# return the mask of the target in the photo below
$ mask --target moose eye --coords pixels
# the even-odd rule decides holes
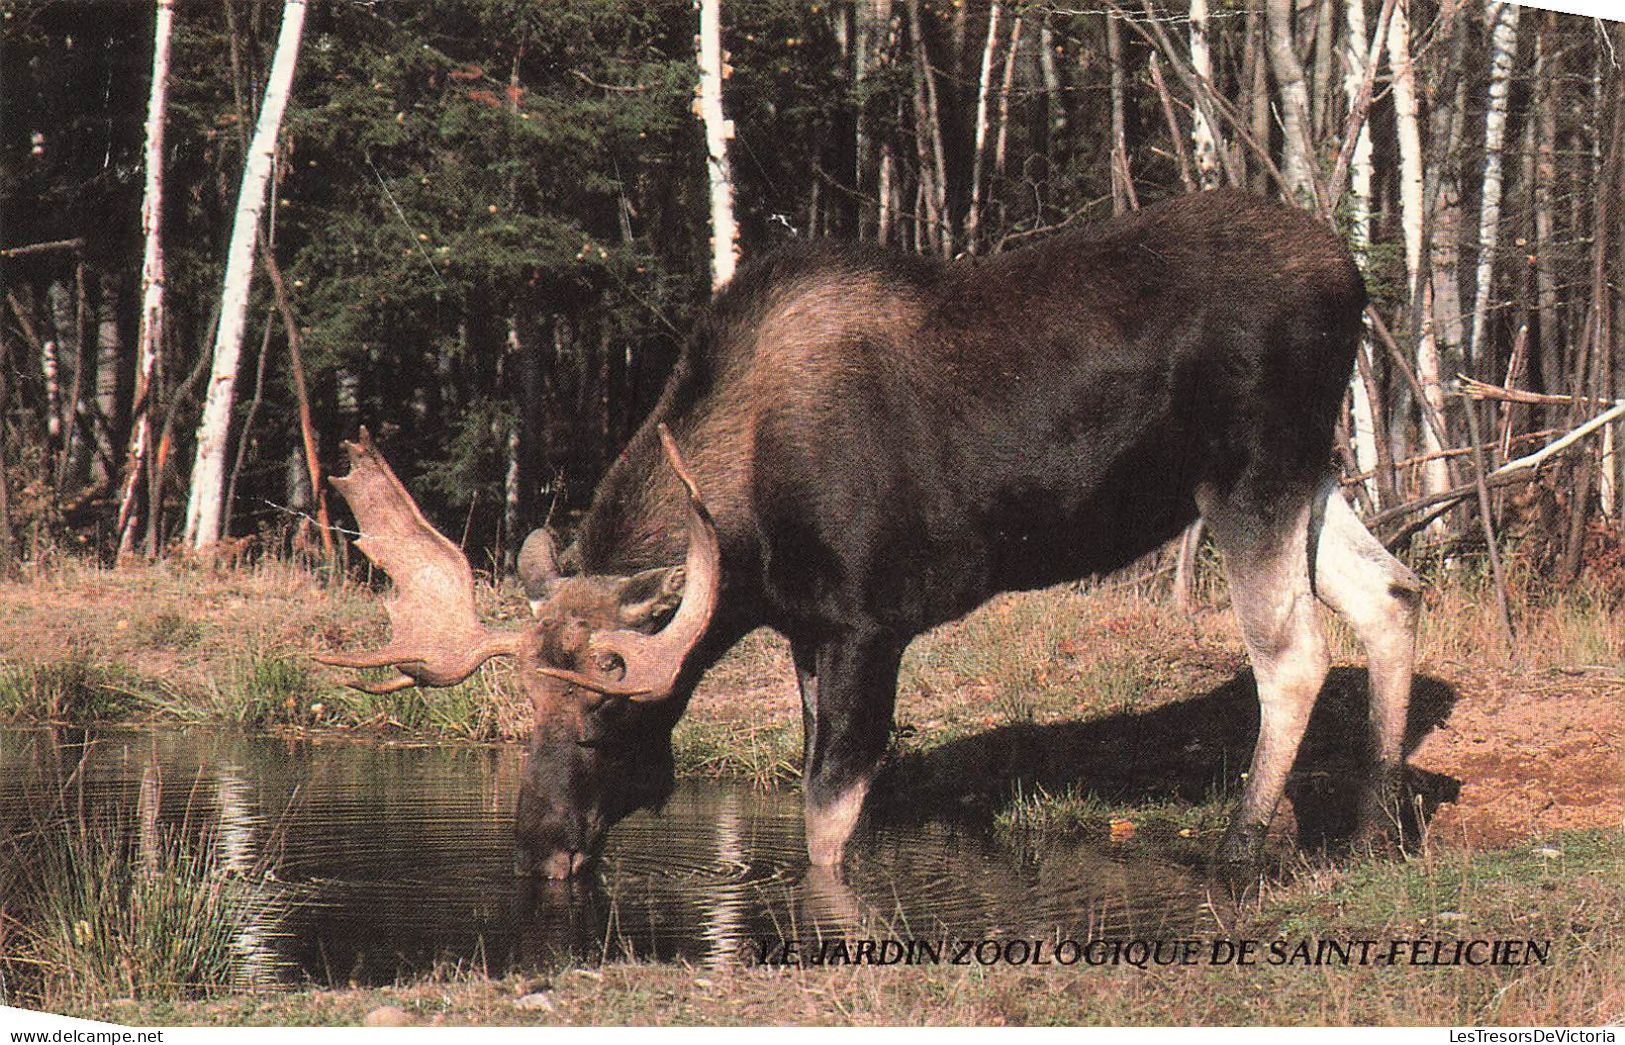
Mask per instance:
[[[601,673],[618,678],[623,677],[625,673],[625,663],[621,655],[611,652],[598,653],[594,658],[595,665]]]

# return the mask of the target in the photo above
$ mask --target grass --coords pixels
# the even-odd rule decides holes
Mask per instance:
[[[403,730],[432,737],[486,741],[523,739],[529,732],[531,712],[508,664],[495,661],[458,688],[373,696],[342,687],[343,673],[315,666],[308,654],[323,649],[358,648],[381,641],[385,630],[376,594],[360,586],[273,561],[223,573],[165,561],[112,570],[61,559],[21,583],[0,584],[0,720],[85,722],[139,718],[285,729],[334,728]],[[906,652],[899,688],[899,754],[919,754],[1005,725],[1053,723],[1142,711],[1219,686],[1244,667],[1245,660],[1211,563],[1202,577],[1215,602],[1186,615],[1127,590],[1082,592],[1070,587],[996,598],[979,611],[920,636]],[[799,760],[799,707],[785,643],[768,632],[749,636],[709,674],[675,735],[679,770],[692,776],[741,776],[767,787],[793,780]],[[1526,566],[1512,570],[1519,603],[1521,669],[1599,669],[1625,676],[1625,633],[1616,613],[1618,594],[1589,579],[1559,592],[1541,591]],[[1451,569],[1432,567],[1422,636],[1425,663],[1476,664],[1503,660],[1487,572],[1470,562]],[[516,592],[480,586],[479,598],[484,615],[522,621],[526,611]],[[1332,627],[1334,656],[1358,663],[1361,656],[1346,628]]]
[[[277,902],[266,890],[264,869],[245,875],[226,869],[208,832],[155,826],[133,836],[117,825],[122,818],[95,815],[68,823],[45,824],[8,838],[0,882],[0,996],[6,1004],[29,1003],[57,1009],[119,998],[167,1000],[204,996],[250,984],[245,938],[272,916]]]
[[[995,812],[993,821],[996,832],[1007,841],[1039,846],[1062,838],[1095,837],[1122,843],[1149,838],[1166,847],[1174,839],[1203,839],[1201,852],[1227,824],[1230,796],[1214,793],[1206,801],[1197,803],[1168,800],[1133,801],[1115,800],[1072,786],[1054,795],[1039,785],[1027,791],[1018,788],[1009,801]]]
[[[137,715],[163,700],[163,684],[140,677],[120,666],[100,662],[83,649],[70,647],[63,656],[48,660],[13,660],[0,657],[0,720],[72,724],[82,724]]]
[[[1414,967],[1407,964],[1197,964],[1186,966],[902,966],[766,967],[735,963],[716,967],[625,962],[539,974],[432,976],[381,989],[309,991],[284,995],[229,995],[202,1001],[99,1001],[78,1009],[79,1015],[134,1024],[356,1024],[387,1006],[408,1022],[423,1024],[789,1024],[962,1025],[972,1024],[1213,1025],[1600,1025],[1625,1018],[1625,839],[1616,831],[1564,833],[1509,851],[1438,850],[1410,862],[1356,861],[1341,869],[1308,867],[1201,935],[1199,952],[1210,956],[1213,941],[1258,940],[1261,954],[1281,940],[1288,956],[1299,941],[1399,940],[1502,939],[1549,941],[1549,965]]]
[[[1436,562],[1423,569],[1427,600],[1420,633],[1421,646],[1443,660],[1483,660],[1540,669],[1602,668],[1625,678],[1625,629],[1619,624],[1625,594],[1616,577],[1600,577],[1587,571],[1571,584],[1553,585],[1533,562],[1513,548],[1505,564],[1510,609],[1519,644],[1510,659],[1500,633],[1493,582],[1486,562],[1479,558],[1450,568]]]
[[[929,1023],[1322,1023],[1585,1024],[1625,1018],[1625,841],[1617,830],[1547,834],[1551,813],[1515,809],[1519,833],[1536,839],[1487,850],[1453,836],[1407,863],[1353,860],[1336,867],[1305,859],[1221,931],[1272,939],[1473,935],[1552,939],[1550,967],[1450,969],[1300,967],[1046,970],[1024,968],[798,969],[621,964],[548,976],[431,978],[380,991],[316,991],[269,997],[227,991],[237,974],[211,957],[198,969],[142,926],[169,925],[168,942],[234,923],[261,888],[221,870],[196,832],[161,836],[156,847],[83,830],[29,868],[55,868],[24,889],[8,852],[0,852],[1,949],[11,960],[7,983],[29,982],[56,1007],[124,1022],[354,1023],[386,1003],[423,1022],[708,1023],[790,1022]],[[1141,722],[1244,685],[1245,654],[1218,587],[1207,606],[1184,614],[1125,590],[1061,588],[994,599],[975,614],[922,635],[908,650],[900,683],[895,751],[900,765],[929,761],[959,795],[990,777],[989,819],[1005,844],[1035,848],[1061,834],[1208,849],[1223,823],[1226,787],[1177,796],[1091,785],[1124,777]],[[21,583],[0,583],[0,720],[87,722],[135,718],[286,729],[402,730],[443,739],[511,740],[525,736],[531,714],[508,665],[496,661],[458,688],[373,696],[342,688],[340,674],[312,664],[309,652],[378,643],[384,618],[372,591],[274,562],[225,574],[168,563],[111,571],[62,560]],[[1421,668],[1477,698],[1459,707],[1449,735],[1470,746],[1488,705],[1580,675],[1593,690],[1625,677],[1625,633],[1616,592],[1591,579],[1557,592],[1539,589],[1522,566],[1512,570],[1520,640],[1515,660],[1502,655],[1493,599],[1482,569],[1431,569]],[[744,778],[765,789],[793,782],[800,762],[799,704],[784,642],[762,631],[749,637],[709,674],[673,739],[681,774]],[[1106,751],[1083,760],[1083,781],[1011,783],[998,743],[1066,741],[1070,727],[1112,724]],[[1484,768],[1487,792],[1528,792],[1529,768],[1516,762]],[[478,597],[486,618],[524,619],[517,594],[481,585]],[[1342,663],[1362,661],[1345,629],[1334,631],[1333,655]],[[1546,740],[1552,751],[1596,745],[1588,734]],[[1545,758],[1498,743],[1469,751]],[[59,912],[18,928],[25,898],[32,910]],[[516,999],[539,993],[551,1007],[520,1008]],[[986,767],[961,760],[966,750],[988,755]],[[1161,762],[1128,775],[1161,778]],[[116,911],[148,911],[138,926]],[[1176,746],[1164,758],[1192,760]]]

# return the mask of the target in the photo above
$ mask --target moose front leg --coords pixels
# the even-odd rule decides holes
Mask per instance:
[[[891,636],[843,634],[820,643],[813,658],[813,672],[806,672],[798,657],[798,675],[802,688],[805,736],[804,790],[806,838],[809,857],[814,866],[838,866],[861,812],[865,796],[887,747],[892,724],[902,644]]]

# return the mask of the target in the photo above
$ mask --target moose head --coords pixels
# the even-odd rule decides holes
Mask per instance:
[[[625,577],[563,576],[550,537],[534,534],[521,556],[535,620],[521,629],[496,631],[482,625],[475,612],[473,574],[462,551],[429,524],[363,428],[356,443],[345,443],[352,471],[331,481],[350,505],[362,534],[356,546],[393,580],[393,593],[384,601],[392,632],[390,643],[375,651],[317,656],[320,663],[349,668],[395,667],[398,675],[385,681],[352,680],[350,686],[372,693],[387,693],[414,686],[441,687],[459,684],[493,656],[515,657],[521,682],[535,710],[534,728],[516,812],[519,869],[553,878],[571,878],[591,866],[608,828],[633,811],[663,802],[674,785],[670,735],[681,708],[672,699],[683,665],[711,622],[720,586],[720,555],[715,527],[668,429],[659,432],[668,460],[687,493],[688,547],[684,564]]]

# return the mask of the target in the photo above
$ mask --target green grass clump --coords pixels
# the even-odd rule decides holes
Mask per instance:
[[[203,628],[200,623],[178,612],[166,610],[158,613],[147,621],[144,628],[144,637],[147,643],[156,649],[178,651],[196,646],[203,639]]]
[[[45,661],[0,659],[0,720],[79,724],[134,714],[149,706],[158,694],[156,686],[119,668],[96,661],[80,650],[68,649],[61,658]]]
[[[1047,841],[1083,835],[1111,836],[1113,825],[1132,825],[1133,835],[1197,837],[1222,831],[1228,820],[1225,799],[1218,795],[1198,804],[1170,801],[1130,802],[1106,798],[1094,792],[1071,788],[1054,795],[1039,785],[1030,792],[1019,790],[994,814],[994,831],[1009,841]],[[1126,829],[1119,827],[1119,838]]]
[[[248,953],[243,941],[250,930],[272,916],[278,901],[263,889],[264,873],[237,875],[223,866],[207,832],[192,835],[155,825],[143,836],[126,831],[110,816],[87,821],[42,827],[7,843],[0,879],[0,969],[9,973],[0,982],[0,1002],[39,1004],[51,1008],[117,998],[178,999],[211,994],[243,984]]]
[[[316,688],[310,669],[302,662],[291,657],[275,656],[256,656],[248,660],[239,683],[241,707],[240,720],[245,725],[263,726],[309,719],[308,705],[312,691]]]
[[[680,724],[673,734],[674,761],[678,775],[689,776],[745,778],[760,790],[768,790],[798,779],[801,771],[802,743],[800,723],[743,722],[735,721],[713,722],[690,720]]]

